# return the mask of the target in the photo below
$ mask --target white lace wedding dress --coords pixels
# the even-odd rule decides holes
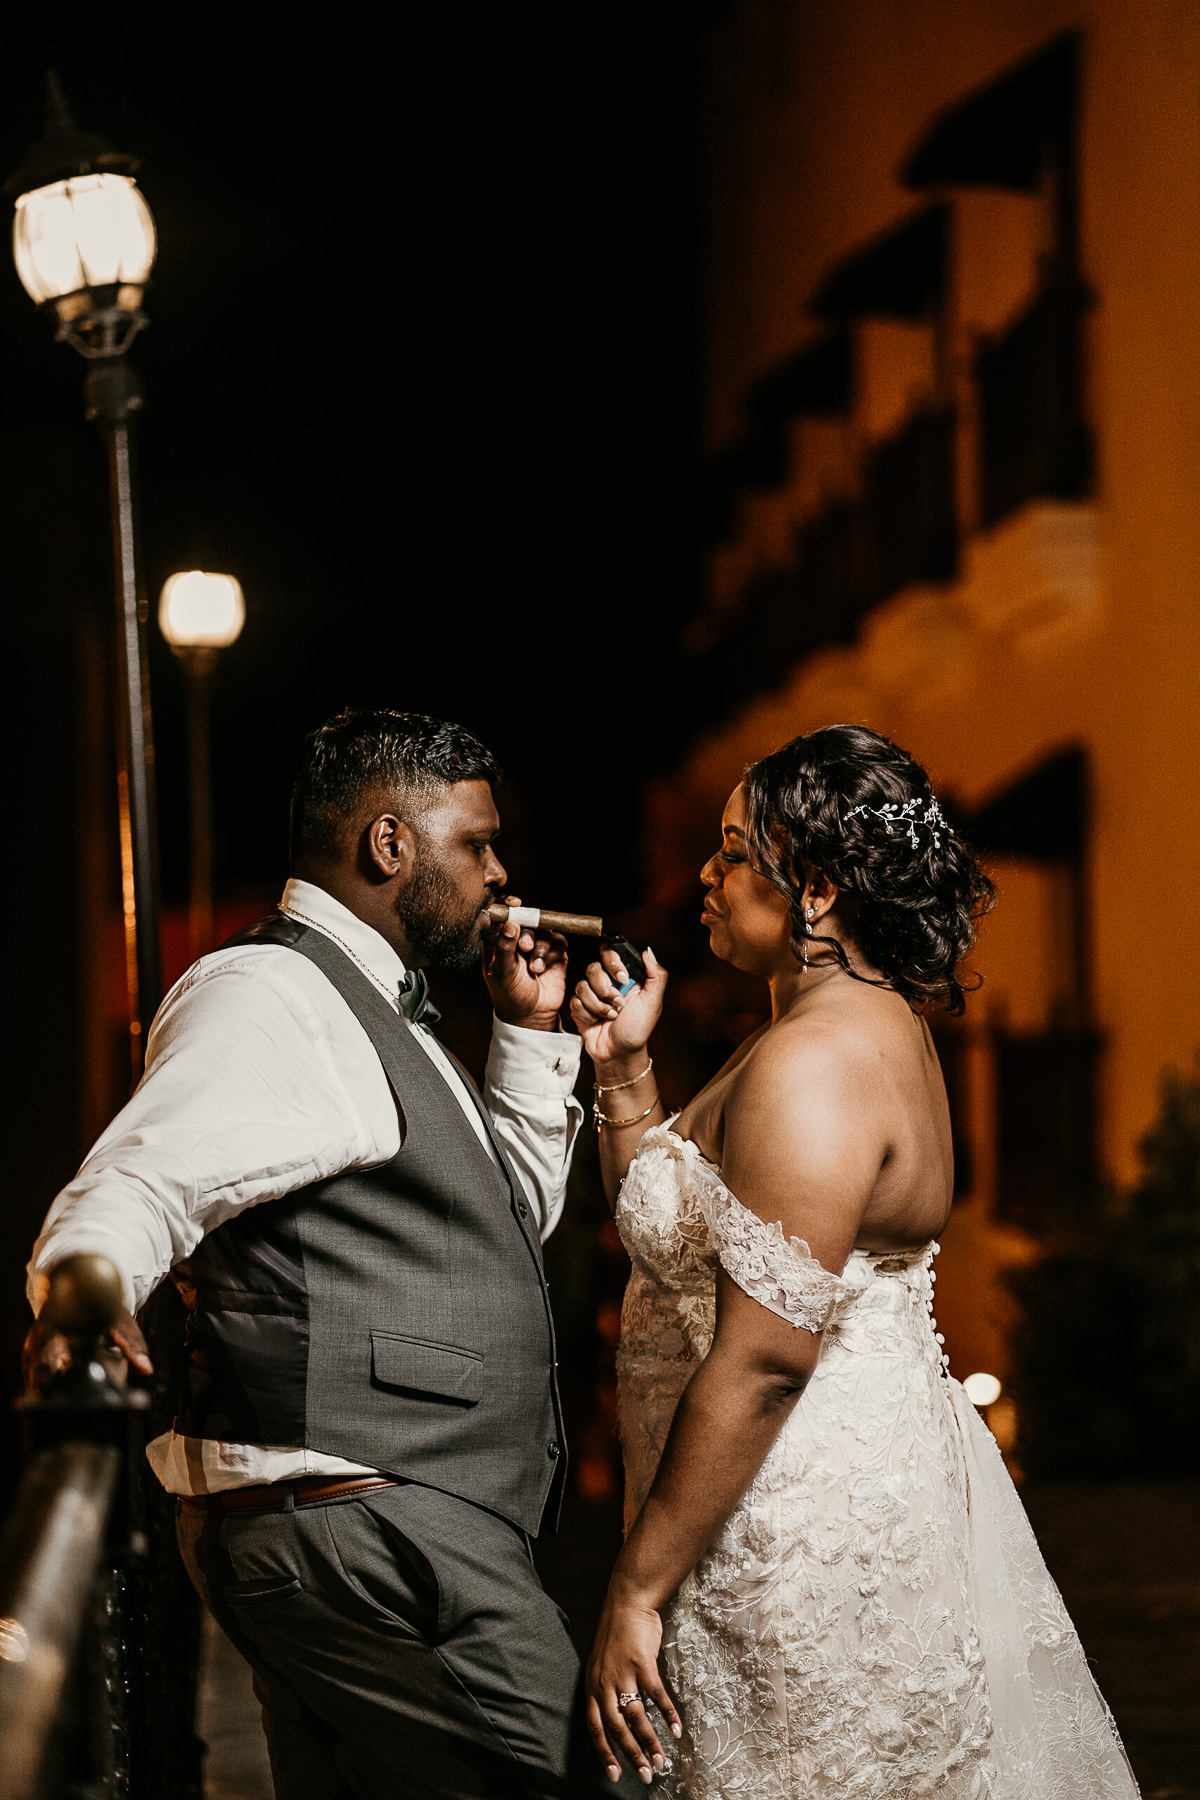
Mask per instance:
[[[617,1225],[633,1261],[618,1356],[619,1416],[627,1473],[627,1525],[636,1517],[651,1484],[679,1396],[712,1342],[717,1261],[745,1291],[793,1324],[825,1332],[817,1370],[754,1481],[712,1547],[664,1612],[664,1667],[686,1725],[665,1791],[697,1800],[909,1800],[1133,1800],[1138,1791],[1115,1728],[991,1435],[947,1369],[932,1319],[933,1246],[903,1257],[853,1252],[840,1278],[739,1203],[695,1146],[663,1126],[647,1133],[618,1197]]]

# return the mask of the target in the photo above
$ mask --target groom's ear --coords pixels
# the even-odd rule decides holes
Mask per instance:
[[[416,840],[413,828],[393,813],[384,813],[371,820],[362,833],[360,844],[360,863],[363,873],[374,883],[396,880],[406,883],[413,871],[416,849]]]

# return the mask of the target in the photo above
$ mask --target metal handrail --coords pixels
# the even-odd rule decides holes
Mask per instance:
[[[102,1359],[101,1339],[121,1313],[122,1287],[118,1271],[106,1257],[74,1256],[55,1266],[42,1316],[70,1345],[70,1364],[48,1381],[44,1393],[18,1401],[32,1450],[0,1541],[0,1800],[48,1800],[73,1779],[71,1741],[105,1735],[94,1697],[76,1677],[89,1656],[83,1641],[107,1568],[128,1560],[141,1536],[132,1527],[130,1475],[148,1395],[113,1382]],[[96,1792],[117,1792],[105,1771]]]
[[[41,1786],[43,1768],[104,1549],[108,1523],[121,1472],[121,1451],[114,1445],[76,1441],[37,1454],[21,1480],[0,1556],[4,1587],[0,1637],[0,1800],[35,1800]]]

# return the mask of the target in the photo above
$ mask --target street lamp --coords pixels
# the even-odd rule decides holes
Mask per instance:
[[[86,416],[96,422],[106,442],[110,479],[120,691],[117,728],[118,791],[124,932],[133,1078],[140,1074],[147,1033],[161,994],[161,970],[157,912],[157,858],[153,745],[145,633],[146,608],[138,571],[131,444],[134,417],[143,405],[140,381],[124,355],[146,321],[141,302],[156,254],[153,218],[131,175],[138,160],[113,150],[104,138],[81,130],[73,119],[55,75],[48,76],[47,130],[4,187],[15,199],[14,256],[19,277],[30,296],[56,322],[56,339],[70,343],[89,363],[84,386]]]
[[[214,932],[211,768],[209,714],[209,686],[220,650],[235,642],[245,621],[244,597],[239,582],[231,576],[194,570],[170,575],[162,590],[157,616],[162,634],[183,666],[186,678],[190,791],[190,846],[189,935],[193,961],[213,948]]]

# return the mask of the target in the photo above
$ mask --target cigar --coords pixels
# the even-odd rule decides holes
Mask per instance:
[[[603,919],[589,915],[580,915],[524,906],[511,908],[497,902],[488,907],[488,917],[495,926],[511,922],[523,928],[540,928],[565,934],[595,937],[604,937]]]
[[[599,938],[619,955],[631,979],[618,991],[627,995],[634,986],[645,980],[645,965],[641,954],[620,934],[605,930],[601,917],[589,915],[579,915],[531,907],[510,907],[496,902],[487,908],[490,921],[496,926],[511,922],[523,928],[540,928],[565,934]]]

